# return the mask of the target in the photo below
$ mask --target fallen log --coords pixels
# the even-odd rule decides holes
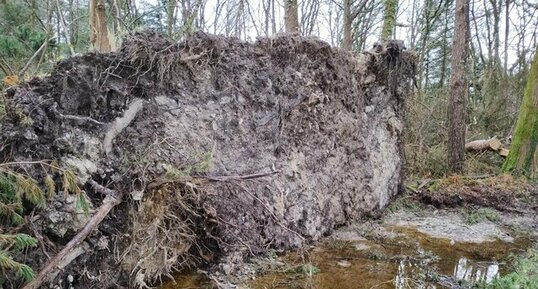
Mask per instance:
[[[488,139],[478,140],[472,141],[465,144],[465,150],[468,151],[473,151],[477,152],[486,151],[493,151],[504,157],[508,156],[508,149],[505,149],[502,144],[500,140],[495,137]]]
[[[97,211],[88,221],[80,232],[41,270],[35,279],[23,287],[22,289],[36,289],[40,287],[45,280],[45,278],[49,276],[58,269],[59,265],[69,253],[80,245],[86,238],[103,220],[109,213],[113,207],[121,203],[122,194],[110,189],[105,188],[93,181],[90,181],[90,185],[94,186],[95,190],[106,194],[102,204]]]

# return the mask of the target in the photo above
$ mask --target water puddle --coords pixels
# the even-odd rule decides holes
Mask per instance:
[[[393,238],[364,240],[355,242],[333,241],[322,244],[302,253],[292,252],[280,257],[287,265],[275,270],[262,274],[245,284],[249,289],[310,288],[326,289],[335,288],[348,289],[366,288],[389,289],[417,288],[428,289],[449,288],[459,280],[475,281],[480,280],[490,281],[497,275],[506,273],[508,268],[507,259],[511,253],[517,254],[529,247],[532,242],[529,238],[515,238],[513,242],[496,241],[481,243],[463,243],[429,236],[409,227],[391,227],[387,229],[397,234]],[[196,275],[183,275],[176,277],[176,284],[167,284],[164,288],[211,288],[207,281]]]

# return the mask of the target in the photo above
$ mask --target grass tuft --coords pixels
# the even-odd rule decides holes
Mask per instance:
[[[470,225],[475,224],[486,221],[496,222],[500,220],[500,216],[498,212],[498,211],[495,210],[490,208],[481,208],[477,210],[473,209],[466,208],[462,208],[460,211],[465,221],[465,223]]]

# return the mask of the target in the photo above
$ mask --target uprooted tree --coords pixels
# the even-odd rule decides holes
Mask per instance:
[[[33,251],[32,265],[41,272],[29,288],[37,288],[41,282],[53,282],[70,273],[79,284],[91,283],[106,287],[111,284],[143,286],[164,274],[192,265],[229,262],[228,270],[241,267],[239,259],[264,252],[269,248],[294,248],[328,234],[337,226],[382,209],[399,190],[402,179],[402,133],[403,103],[411,87],[415,58],[396,42],[387,42],[381,51],[364,52],[357,57],[346,51],[333,48],[319,40],[287,35],[261,39],[254,43],[198,33],[180,42],[174,42],[154,33],[136,33],[125,39],[120,51],[106,54],[93,53],[60,61],[50,77],[33,80],[7,92],[6,115],[0,129],[0,160],[18,163],[25,174],[37,180],[44,178],[41,171],[24,163],[33,160],[54,160],[62,170],[75,172],[78,197],[74,197],[59,175],[52,175],[57,192],[50,205],[36,212],[38,216],[33,221],[47,248],[60,253],[49,260],[38,250]],[[87,215],[73,210],[78,198],[87,203]]]
[[[515,131],[513,135],[513,141],[508,156],[503,165],[503,171],[512,172],[516,174],[522,174],[534,179],[538,178],[538,156],[537,152],[538,146],[538,48],[535,53],[528,79],[523,99],[517,121]]]

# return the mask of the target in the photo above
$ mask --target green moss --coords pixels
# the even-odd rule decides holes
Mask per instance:
[[[424,206],[420,203],[405,196],[394,201],[387,207],[387,211],[391,213],[399,211],[405,211],[417,213],[424,211]]]
[[[474,224],[482,222],[488,220],[494,222],[499,221],[500,217],[499,213],[495,210],[490,208],[481,208],[477,210],[471,209],[461,209],[460,213],[461,213],[465,221],[465,223],[470,224]]]
[[[515,174],[521,174],[535,180],[538,175],[538,170],[535,158],[536,148],[538,144],[538,87],[536,81],[538,78],[538,53],[535,53],[530,73],[528,78],[523,100],[520,110],[513,138],[513,142],[510,149],[510,152],[503,166],[503,171]]]
[[[396,22],[397,9],[398,5],[398,0],[385,0],[384,7],[385,7],[384,18],[383,26],[381,34],[381,40],[385,41],[390,39],[392,36],[393,32]]]

